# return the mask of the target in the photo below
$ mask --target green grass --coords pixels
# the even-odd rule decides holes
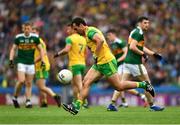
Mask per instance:
[[[82,109],[78,115],[74,116],[65,111],[61,108],[59,108],[55,106],[49,106],[48,108],[44,108],[34,107],[31,109],[27,109],[23,107],[19,108],[21,109],[16,109],[12,106],[0,106],[0,123],[3,124],[176,124],[180,123],[180,107],[168,107],[162,112],[150,112],[147,108],[139,107],[119,108],[119,112],[110,112],[106,111],[106,107],[99,106],[93,107],[88,108],[90,109]]]

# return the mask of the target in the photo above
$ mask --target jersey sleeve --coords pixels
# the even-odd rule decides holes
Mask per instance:
[[[93,30],[89,30],[87,34],[88,38],[91,40],[93,40],[93,36],[98,32],[96,31],[92,29]]]
[[[38,45],[40,44],[40,38],[39,37],[35,37],[35,44]]]
[[[68,45],[72,45],[72,41],[70,37],[68,37],[65,39],[66,45],[70,44]]]
[[[142,38],[142,35],[138,32],[137,31],[133,33],[131,37],[133,39],[137,41],[138,42],[140,42]]]
[[[120,45],[121,49],[122,48],[126,47],[126,43],[123,39],[122,42]]]
[[[19,45],[19,41],[18,38],[15,38],[14,40],[14,44]]]

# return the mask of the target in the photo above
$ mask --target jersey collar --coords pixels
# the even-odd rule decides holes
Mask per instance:
[[[143,31],[141,27],[139,26],[136,27],[139,29],[141,34],[143,34]]]

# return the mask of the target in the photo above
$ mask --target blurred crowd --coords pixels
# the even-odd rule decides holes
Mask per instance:
[[[180,4],[179,0],[145,0],[147,1],[139,0],[0,0],[0,87],[15,86],[16,79],[15,70],[8,69],[8,63],[9,51],[15,35],[21,32],[21,27],[22,23],[29,21],[33,22],[35,26],[41,27],[41,36],[47,44],[48,54],[51,64],[51,68],[50,77],[48,83],[50,85],[57,85],[56,74],[60,69],[67,67],[67,58],[63,57],[56,60],[53,59],[53,54],[64,47],[65,43],[64,40],[66,36],[65,27],[73,17],[80,16],[85,18],[88,24],[99,28],[103,31],[104,35],[108,29],[115,28],[120,38],[127,40],[130,31],[135,27],[138,16],[144,15],[149,17],[151,22],[151,30],[145,33],[146,39],[146,46],[163,55],[168,61],[167,63],[157,61],[152,58],[148,61],[147,66],[148,72],[153,84],[155,85],[172,84],[180,85],[180,24]],[[88,66],[92,64],[92,60],[89,55],[87,62]]]

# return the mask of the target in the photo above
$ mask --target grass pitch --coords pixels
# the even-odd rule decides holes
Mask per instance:
[[[75,116],[74,116],[67,112],[62,108],[59,108],[55,106],[49,106],[48,108],[44,108],[34,107],[31,109],[27,109],[23,107],[19,108],[21,109],[16,109],[12,106],[0,106],[0,124],[180,124],[180,107],[166,107],[166,109],[162,112],[150,112],[148,108],[139,107],[119,108],[119,112],[112,112],[106,111],[106,107],[100,106],[95,106],[91,107],[88,109],[83,109]]]

